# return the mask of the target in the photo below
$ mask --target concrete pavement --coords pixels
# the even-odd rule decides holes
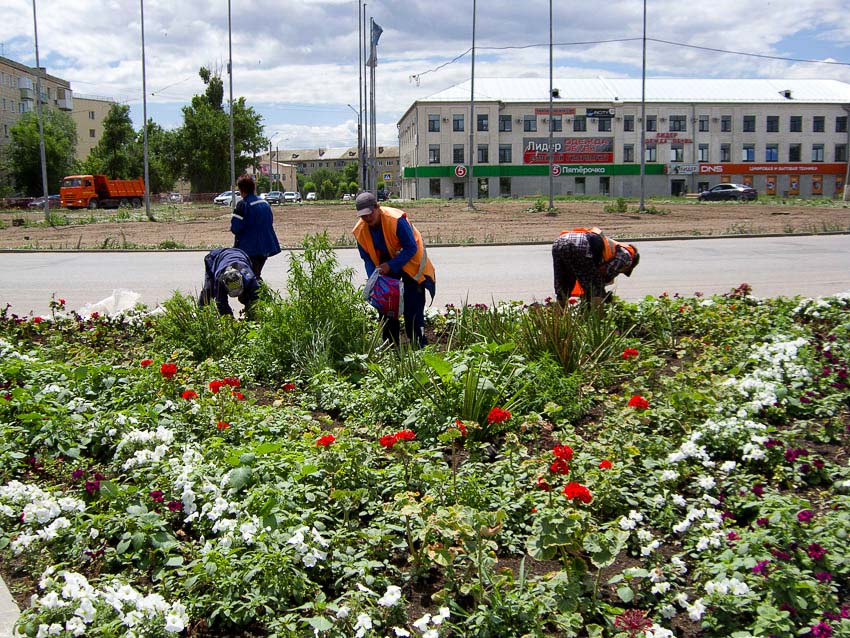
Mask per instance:
[[[19,610],[6,585],[0,577],[0,638],[11,638],[13,635],[13,627],[19,616]]]

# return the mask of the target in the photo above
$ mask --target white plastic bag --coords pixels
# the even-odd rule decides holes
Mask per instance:
[[[90,317],[95,311],[100,315],[114,315],[121,314],[135,307],[141,297],[140,293],[124,289],[114,289],[110,296],[95,303],[82,306],[78,311],[81,316],[86,317]]]

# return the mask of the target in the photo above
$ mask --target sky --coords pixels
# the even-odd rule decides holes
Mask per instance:
[[[0,55],[35,67],[34,22],[37,26],[39,59],[49,74],[70,81],[74,94],[105,97],[128,104],[137,130],[143,122],[142,10],[144,14],[144,45],[147,117],[168,129],[182,125],[182,108],[205,89],[198,73],[201,66],[220,72],[229,98],[228,59],[233,55],[233,98],[243,97],[261,115],[266,136],[280,149],[356,146],[360,101],[358,27],[362,0],[168,0],[35,0],[37,14],[33,20],[33,0],[5,0],[4,27],[0,35]],[[845,0],[715,0],[696,6],[676,0],[647,0],[647,77],[781,78],[829,78],[850,82],[850,21]],[[381,26],[375,87],[378,145],[396,146],[398,121],[413,102],[470,79],[474,0],[371,0],[365,3],[365,16]],[[608,0],[602,4],[552,0],[553,77],[641,77],[642,0]],[[475,3],[475,77],[549,77],[549,0],[482,0]],[[839,62],[827,65],[806,60]],[[708,49],[754,54],[742,55]]]

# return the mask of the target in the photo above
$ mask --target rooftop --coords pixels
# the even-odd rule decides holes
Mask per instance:
[[[646,78],[646,102],[772,103],[850,103],[850,84],[836,80],[820,79],[786,79]],[[641,79],[600,77],[594,78],[554,78],[552,86],[560,92],[554,103],[632,103],[641,101]],[[547,101],[549,97],[549,78],[475,78],[475,100],[525,103]],[[419,102],[468,102],[470,98],[470,82],[466,81],[424,98]]]

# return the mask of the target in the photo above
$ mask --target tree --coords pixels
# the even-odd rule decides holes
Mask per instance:
[[[7,152],[8,171],[14,181],[16,190],[30,196],[39,196],[44,194],[42,177],[38,120],[36,112],[28,112],[23,114],[16,124],[9,129],[11,139]],[[74,154],[77,141],[75,125],[70,115],[58,109],[47,108],[42,111],[48,190],[55,194],[58,190],[63,177],[74,172],[76,168]]]
[[[336,195],[337,190],[337,186],[329,179],[325,179],[321,184],[319,192],[319,197],[322,199],[334,199]]]
[[[353,182],[359,185],[360,177],[359,163],[357,162],[347,163],[342,172],[342,179],[349,184]],[[350,192],[356,192],[360,189],[358,185]]]
[[[138,146],[137,137],[130,116],[130,106],[121,104],[113,104],[103,123],[104,129],[100,139],[83,164],[83,169],[86,173],[97,174],[104,174],[113,179],[133,179],[142,176],[144,171],[143,162]]]
[[[317,192],[317,186],[314,181],[310,180],[303,183],[303,185],[300,190],[305,193],[313,192]]]
[[[231,184],[230,167],[230,133],[229,114],[223,106],[223,84],[220,75],[213,73],[203,66],[198,73],[207,86],[205,94],[193,96],[191,105],[182,108],[184,122],[178,133],[178,156],[182,174],[190,180],[193,192],[209,192],[227,189]],[[262,117],[251,107],[246,106],[244,98],[233,101],[233,118],[235,169],[237,175],[243,172],[253,156],[263,151],[267,143],[261,126]]]
[[[149,192],[156,193],[170,191],[180,174],[180,165],[177,159],[178,135],[176,131],[166,130],[152,120],[148,120],[148,164]],[[143,167],[144,145],[144,131],[140,130],[137,134],[137,151],[141,156],[140,161]]]

